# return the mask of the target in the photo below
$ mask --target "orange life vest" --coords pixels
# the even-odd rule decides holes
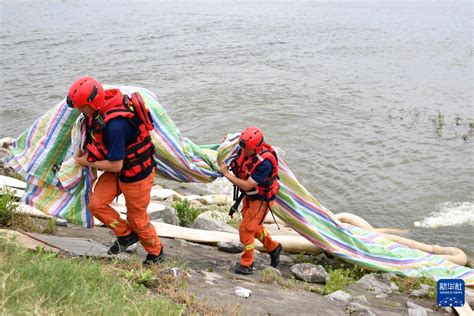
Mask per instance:
[[[260,147],[259,151],[255,154],[249,157],[246,157],[244,151],[242,150],[239,156],[232,162],[231,166],[234,173],[239,179],[247,180],[260,164],[267,158],[272,163],[272,172],[270,176],[266,178],[263,182],[257,185],[254,190],[245,193],[250,199],[252,197],[268,201],[274,200],[280,187],[278,180],[278,161],[277,154],[269,144],[263,143]]]
[[[86,143],[87,159],[91,162],[101,160],[106,160],[108,152],[104,142],[104,131],[107,123],[112,119],[120,117],[129,119],[136,131],[136,136],[134,142],[126,147],[121,176],[133,182],[133,179],[142,172],[153,166],[153,160],[154,146],[151,140],[150,131],[153,127],[153,125],[144,121],[136,107],[141,107],[141,110],[145,109],[143,99],[138,93],[134,93],[131,97],[124,95],[117,89],[105,90],[106,96],[105,104],[96,116],[86,119],[86,126],[87,136]],[[147,119],[151,119],[147,111]]]

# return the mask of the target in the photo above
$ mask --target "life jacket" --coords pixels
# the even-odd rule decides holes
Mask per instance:
[[[153,160],[154,146],[151,140],[150,132],[153,128],[153,123],[149,111],[146,107],[144,101],[139,93],[135,92],[130,96],[124,95],[117,89],[105,90],[105,101],[104,105],[94,117],[90,117],[85,121],[87,134],[86,141],[87,160],[91,162],[101,160],[107,160],[108,151],[104,141],[104,133],[106,125],[110,120],[120,117],[129,119],[135,130],[136,134],[134,141],[125,148],[125,157],[120,175],[125,178],[133,182],[133,179],[142,172],[153,166],[154,162]]]
[[[278,160],[277,155],[273,148],[268,143],[263,143],[255,154],[249,157],[246,157],[244,151],[242,150],[239,156],[232,162],[231,166],[232,170],[237,177],[244,180],[247,180],[260,164],[267,158],[272,164],[272,172],[270,176],[264,179],[264,181],[256,186],[254,190],[244,193],[251,198],[255,198],[267,201],[271,201],[275,199],[277,193],[280,187],[278,180]]]

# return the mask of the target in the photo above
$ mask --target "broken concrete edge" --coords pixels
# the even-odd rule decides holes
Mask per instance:
[[[42,249],[46,251],[57,253],[70,257],[85,257],[98,258],[127,260],[131,258],[128,254],[110,255],[107,254],[107,247],[88,238],[81,238],[47,235],[30,233],[4,229],[0,229],[0,235],[6,235],[7,237],[12,239],[19,244],[19,246],[27,249],[34,250]],[[65,243],[70,242],[83,243],[82,250],[80,246],[77,250],[66,249],[66,245],[61,246],[61,242],[51,242],[46,239],[56,239],[59,241],[63,240]],[[96,251],[92,252],[90,251],[95,247]],[[87,248],[87,252],[83,250]]]
[[[60,249],[48,245],[40,241],[25,234],[25,233],[14,230],[0,229],[0,235],[4,235],[9,238],[17,242],[21,247],[33,250],[40,248],[44,248],[42,249],[52,252],[56,252],[56,253],[60,252]]]

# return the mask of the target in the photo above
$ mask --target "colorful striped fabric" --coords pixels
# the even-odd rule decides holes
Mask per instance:
[[[474,270],[451,263],[441,257],[410,248],[387,239],[382,234],[352,226],[343,227],[335,221],[332,213],[318,202],[298,181],[286,164],[280,158],[279,163],[280,169],[279,173],[281,186],[274,209],[275,213],[292,228],[316,245],[337,256],[369,269],[391,272],[408,276],[428,276],[436,279],[445,278],[463,278],[467,286],[474,286]],[[92,227],[93,221],[87,208],[89,192],[95,177],[89,168],[81,168],[74,164],[73,156],[82,143],[81,118],[76,111],[69,109],[63,100],[39,119],[16,139],[9,162],[28,182],[24,202],[53,215],[64,218],[69,222]],[[157,176],[181,182],[210,182],[221,176],[218,170],[218,162],[226,159],[235,148],[237,134],[229,134],[226,141],[218,145],[197,146],[188,139],[182,136],[153,93],[143,88],[119,86],[123,93],[140,92],[151,111],[155,126],[152,136],[156,149],[155,157]]]

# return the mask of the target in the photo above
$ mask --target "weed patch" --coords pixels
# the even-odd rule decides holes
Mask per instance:
[[[200,213],[201,213],[201,211],[191,206],[191,205],[190,201],[184,199],[180,201],[176,201],[173,205],[173,206],[176,210],[178,218],[179,218],[180,226],[188,226],[192,224]]]
[[[237,229],[239,228],[242,218],[240,211],[239,213],[234,214],[232,218],[228,221],[227,220],[227,224]]]
[[[306,254],[305,252],[302,252],[297,254],[295,259],[295,263],[310,263],[314,264],[318,261],[317,260],[315,256],[310,254]]]
[[[347,286],[355,282],[368,272],[360,267],[355,266],[351,268],[343,268],[333,269],[330,267],[325,267],[329,275],[329,280],[322,288],[318,289],[320,294],[325,295],[331,293],[335,291],[344,289]]]
[[[10,189],[5,188],[0,191],[1,196],[0,197],[0,226],[10,226],[13,221],[14,215],[17,211],[17,207],[16,200],[12,193]]]
[[[260,274],[260,278],[261,282],[266,283],[272,283],[281,284],[282,282],[282,277],[278,270],[266,267]]]
[[[7,189],[0,189],[0,227],[14,228],[28,232],[54,234],[56,233],[57,229],[56,223],[54,219],[48,219],[45,227],[39,224],[31,217],[18,211],[18,205],[16,199],[11,190]]]
[[[47,234],[51,234],[52,235],[56,234],[57,230],[57,227],[55,219],[49,218],[46,224],[46,227],[43,232]]]
[[[427,276],[419,277],[420,278],[412,277],[400,277],[398,276],[391,279],[399,287],[399,291],[403,293],[408,293],[414,290],[417,290],[421,288],[421,284],[425,284],[430,286],[430,290],[428,293],[427,297],[433,300],[436,300],[436,281],[432,278]]]

